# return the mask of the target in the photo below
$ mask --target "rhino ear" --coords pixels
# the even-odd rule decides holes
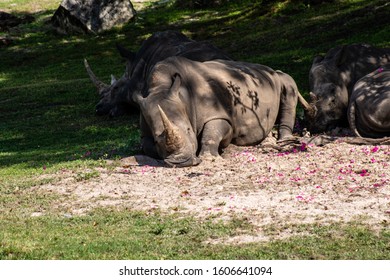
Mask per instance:
[[[132,52],[129,50],[118,44],[116,44],[117,49],[121,56],[121,57],[126,59],[126,69],[124,75],[125,78],[130,78],[130,73],[132,66],[133,63],[135,59],[136,53]]]
[[[122,57],[131,62],[134,60],[136,54],[133,52],[127,49],[119,44],[116,44],[116,47],[118,51],[121,56]]]
[[[342,65],[345,62],[346,58],[346,46],[342,46],[339,50],[335,55],[334,57],[335,63],[338,66]]]
[[[315,65],[319,63],[324,60],[324,56],[320,55],[318,55],[314,57],[313,62],[312,64]]]
[[[145,98],[141,95],[143,94],[133,94],[131,98],[134,103],[138,104],[138,105],[141,109],[141,111],[144,107],[145,109],[146,102]]]
[[[174,79],[170,91],[171,94],[178,94],[179,92],[179,90],[181,86],[181,76],[177,73],[176,73],[173,78]]]
[[[117,81],[116,77],[112,74],[111,75],[111,85],[112,85],[117,82]]]

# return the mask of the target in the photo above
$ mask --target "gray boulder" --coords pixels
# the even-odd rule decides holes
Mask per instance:
[[[58,32],[64,34],[81,33],[85,34],[90,33],[96,34],[122,24],[126,23],[135,17],[136,13],[130,0],[63,0],[59,7],[54,14],[51,20],[51,22]]]

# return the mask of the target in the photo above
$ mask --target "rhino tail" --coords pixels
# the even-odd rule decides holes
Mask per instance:
[[[358,131],[357,129],[356,122],[356,106],[355,102],[352,101],[349,106],[348,111],[348,119],[350,127],[350,128],[355,135],[359,137],[362,137]]]

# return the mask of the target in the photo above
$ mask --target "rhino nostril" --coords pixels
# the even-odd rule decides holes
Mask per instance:
[[[109,111],[109,117],[112,118],[116,117],[117,116],[121,115],[119,111],[118,113],[118,110],[113,109]]]
[[[95,113],[100,116],[104,115],[104,113],[102,111],[98,110],[96,110]]]
[[[107,109],[106,111],[104,107],[104,106],[98,104],[95,108],[95,113],[98,115],[104,115],[108,113]]]

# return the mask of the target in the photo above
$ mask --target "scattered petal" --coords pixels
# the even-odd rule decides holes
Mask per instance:
[[[377,152],[379,149],[379,148],[380,147],[376,146],[372,148],[371,151],[373,153]]]

